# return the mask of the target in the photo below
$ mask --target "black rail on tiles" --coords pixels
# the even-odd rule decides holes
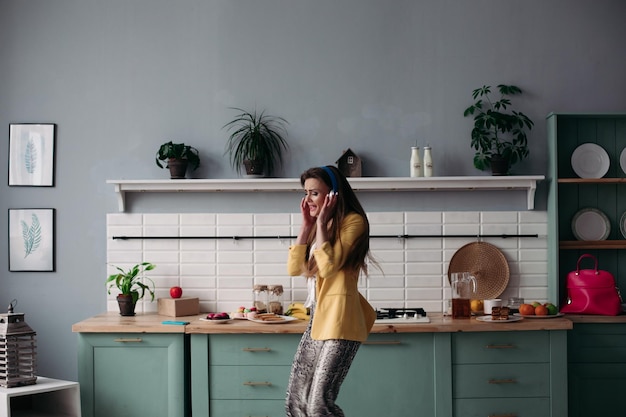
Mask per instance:
[[[296,239],[298,236],[284,236],[278,235],[276,236],[113,236],[112,240],[138,240],[136,239],[149,240],[176,239],[182,240],[199,239],[233,240],[256,239],[277,239],[281,240],[290,239]],[[387,239],[391,238],[398,239],[429,238],[500,238],[504,239],[511,238],[538,238],[539,234],[476,234],[472,235],[464,234],[434,235],[416,235],[403,234],[399,235],[371,235],[370,238],[382,238]]]

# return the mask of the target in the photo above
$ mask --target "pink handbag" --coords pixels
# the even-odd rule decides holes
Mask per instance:
[[[615,316],[621,313],[621,297],[613,276],[610,272],[602,270],[598,270],[598,262],[596,257],[590,254],[582,254],[577,262],[577,270],[568,273],[567,280],[567,298],[566,303],[559,311],[568,314],[580,314],[603,315]],[[580,269],[580,263],[583,258],[592,258],[595,262],[595,269]]]

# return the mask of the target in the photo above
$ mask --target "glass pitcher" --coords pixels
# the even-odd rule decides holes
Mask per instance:
[[[475,299],[476,290],[477,286],[475,277],[468,272],[457,272],[451,274],[452,304],[452,318],[471,318],[471,299]]]

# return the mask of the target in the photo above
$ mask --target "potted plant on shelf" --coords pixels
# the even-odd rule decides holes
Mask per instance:
[[[121,316],[131,316],[135,315],[135,307],[136,303],[139,299],[143,298],[146,292],[150,294],[152,302],[154,299],[154,282],[149,278],[140,276],[140,273],[147,271],[153,270],[156,266],[148,262],[143,262],[125,270],[117,266],[114,267],[120,272],[110,275],[105,282],[108,286],[108,294],[111,294],[111,289],[117,287],[121,293],[117,295],[118,306],[119,305]],[[147,284],[142,281],[142,278],[149,283]]]
[[[259,113],[255,110],[250,112],[237,108],[231,108],[240,112],[233,120],[222,126],[232,132],[226,144],[226,153],[230,155],[232,167],[240,173],[244,165],[248,176],[268,176],[272,174],[278,164],[282,163],[282,152],[288,149],[288,145],[285,139],[286,133],[285,125],[288,124],[285,118],[268,115],[263,112]]]
[[[200,164],[199,154],[197,149],[183,143],[176,144],[171,141],[162,144],[157,151],[155,160],[157,165],[161,168],[169,168],[171,179],[185,179],[188,166],[192,171],[198,168]],[[163,164],[159,161],[167,161],[167,164]]]
[[[474,166],[482,171],[491,168],[493,175],[507,175],[511,166],[527,157],[529,153],[527,141],[527,131],[531,130],[534,124],[524,113],[509,109],[512,105],[509,96],[522,94],[522,90],[518,86],[501,84],[497,86],[500,96],[499,100],[495,101],[490,97],[491,91],[491,86],[486,85],[473,91],[472,96],[475,102],[464,111],[464,117],[474,115],[474,126],[471,132],[471,146],[477,150],[474,157]]]

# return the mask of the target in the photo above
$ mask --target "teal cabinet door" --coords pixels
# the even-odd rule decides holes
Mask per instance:
[[[626,384],[626,324],[582,324],[576,323],[568,339],[568,352],[569,362],[568,373],[570,417],[579,417],[608,415],[615,416],[624,414],[623,397],[623,388]]]
[[[337,403],[347,416],[375,417],[386,416],[412,416],[417,415],[436,416],[435,382],[434,333],[416,333],[414,334],[372,334],[360,348],[340,391]],[[448,376],[441,368],[438,376],[444,379]]]
[[[141,416],[160,417],[183,417],[187,415],[189,400],[186,394],[186,371],[188,364],[185,351],[185,334],[92,334],[82,333],[78,335],[79,345],[79,378],[81,393],[81,405],[83,417],[136,417]]]

